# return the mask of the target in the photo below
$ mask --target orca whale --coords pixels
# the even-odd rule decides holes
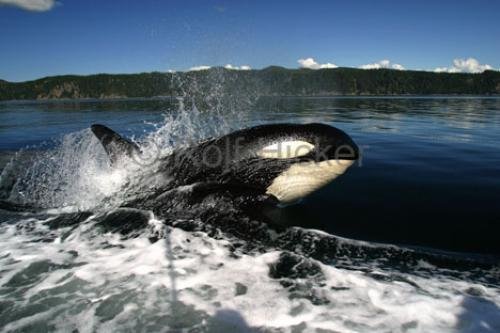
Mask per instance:
[[[214,238],[223,237],[231,241],[226,244],[233,256],[238,257],[241,253],[277,249],[284,252],[280,256],[285,267],[295,267],[294,262],[302,258],[311,258],[331,265],[333,259],[337,264],[357,267],[357,263],[383,258],[376,264],[406,271],[413,269],[424,261],[436,267],[468,272],[479,267],[498,270],[498,258],[455,255],[451,253],[435,252],[425,249],[411,249],[390,245],[380,245],[347,239],[314,230],[296,227],[276,220],[280,216],[272,215],[283,210],[274,207],[297,201],[324,186],[346,171],[361,156],[357,145],[345,132],[324,124],[273,124],[247,128],[216,138],[212,138],[196,144],[180,147],[168,155],[159,157],[154,165],[149,163],[124,185],[118,199],[119,205],[103,206],[106,210],[53,213],[27,205],[0,201],[0,220],[9,221],[12,212],[22,212],[24,216],[42,216],[47,229],[72,228],[80,223],[95,223],[96,229],[105,232],[118,233],[123,239],[145,234],[152,243],[170,233],[157,228],[155,216],[164,224],[192,232],[202,232]],[[95,124],[90,128],[106,151],[112,166],[122,163],[140,162],[141,147],[105,126]]]
[[[198,193],[208,193],[218,191],[263,195],[279,204],[285,205],[296,202],[329,183],[344,172],[359,158],[359,149],[349,135],[337,128],[322,123],[300,124],[281,123],[277,124],[263,125],[239,130],[223,136],[206,140],[198,144],[178,149],[168,156],[159,158],[157,172],[170,180],[164,186],[156,184],[156,195],[180,186],[193,185]],[[115,163],[123,157],[141,153],[139,147],[104,125],[94,124],[91,129],[109,155],[111,162]]]

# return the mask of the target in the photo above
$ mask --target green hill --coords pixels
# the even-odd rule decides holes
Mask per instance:
[[[432,94],[455,95],[469,94],[474,95],[489,95],[500,94],[500,71],[486,71],[480,74],[450,73],[439,73],[420,71],[403,71],[386,69],[366,70],[351,68],[341,68],[316,70],[302,69],[289,69],[273,66],[260,70],[240,71],[217,68],[201,71],[166,73],[157,72],[133,74],[99,74],[86,76],[68,75],[42,78],[38,80],[14,83],[0,80],[0,100],[41,99],[85,98],[146,97],[212,93],[216,91],[226,94],[245,93],[260,95],[296,95],[300,96],[335,95],[428,95]]]

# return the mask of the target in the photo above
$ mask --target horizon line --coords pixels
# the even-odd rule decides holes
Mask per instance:
[[[161,71],[157,70],[138,72],[101,72],[85,74],[74,74],[70,73],[66,74],[59,74],[49,75],[27,80],[19,81],[11,81],[0,78],[0,82],[12,83],[13,84],[24,83],[59,77],[69,76],[80,77],[86,77],[102,75],[125,75],[158,74],[171,74],[180,73],[201,72],[217,70],[220,70],[236,72],[251,72],[267,70],[273,68],[278,68],[284,70],[311,71],[332,71],[346,69],[364,71],[386,71],[409,72],[423,72],[436,74],[459,75],[480,75],[486,72],[500,72],[500,70],[492,69],[487,69],[481,72],[450,72],[430,70],[420,69],[406,69],[384,68],[364,68],[344,66],[340,66],[332,68],[316,68],[318,69],[300,67],[298,68],[292,68],[276,65],[271,65],[257,69],[251,68],[247,69],[227,68],[226,66],[218,65],[216,66],[210,66],[206,68],[198,69],[176,70],[171,70]]]

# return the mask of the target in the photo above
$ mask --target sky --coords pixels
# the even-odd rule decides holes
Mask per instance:
[[[500,70],[500,0],[451,1],[447,0],[349,1],[303,1],[175,0],[0,0],[0,79],[11,81],[25,81],[47,76],[64,74],[131,73],[157,71],[203,69],[212,66],[226,66],[235,69],[258,69],[273,65],[295,68],[304,67],[313,69],[335,67],[384,68],[460,72],[481,72],[486,69]]]

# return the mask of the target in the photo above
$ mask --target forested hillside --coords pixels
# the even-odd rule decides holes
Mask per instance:
[[[366,70],[350,68],[323,69],[319,70],[299,69],[288,69],[273,66],[260,70],[239,71],[216,68],[200,71],[165,73],[158,72],[134,74],[100,74],[85,76],[71,75],[48,77],[32,81],[13,83],[0,80],[0,100],[40,99],[83,98],[146,97],[159,96],[174,96],[189,93],[202,93],[209,90],[214,92],[214,87],[223,93],[232,93],[250,91],[258,95],[296,95],[300,96],[331,95],[399,95],[462,94],[487,95],[500,94],[500,71],[486,71],[480,74],[450,73],[438,73],[422,71],[403,71],[386,69]]]

